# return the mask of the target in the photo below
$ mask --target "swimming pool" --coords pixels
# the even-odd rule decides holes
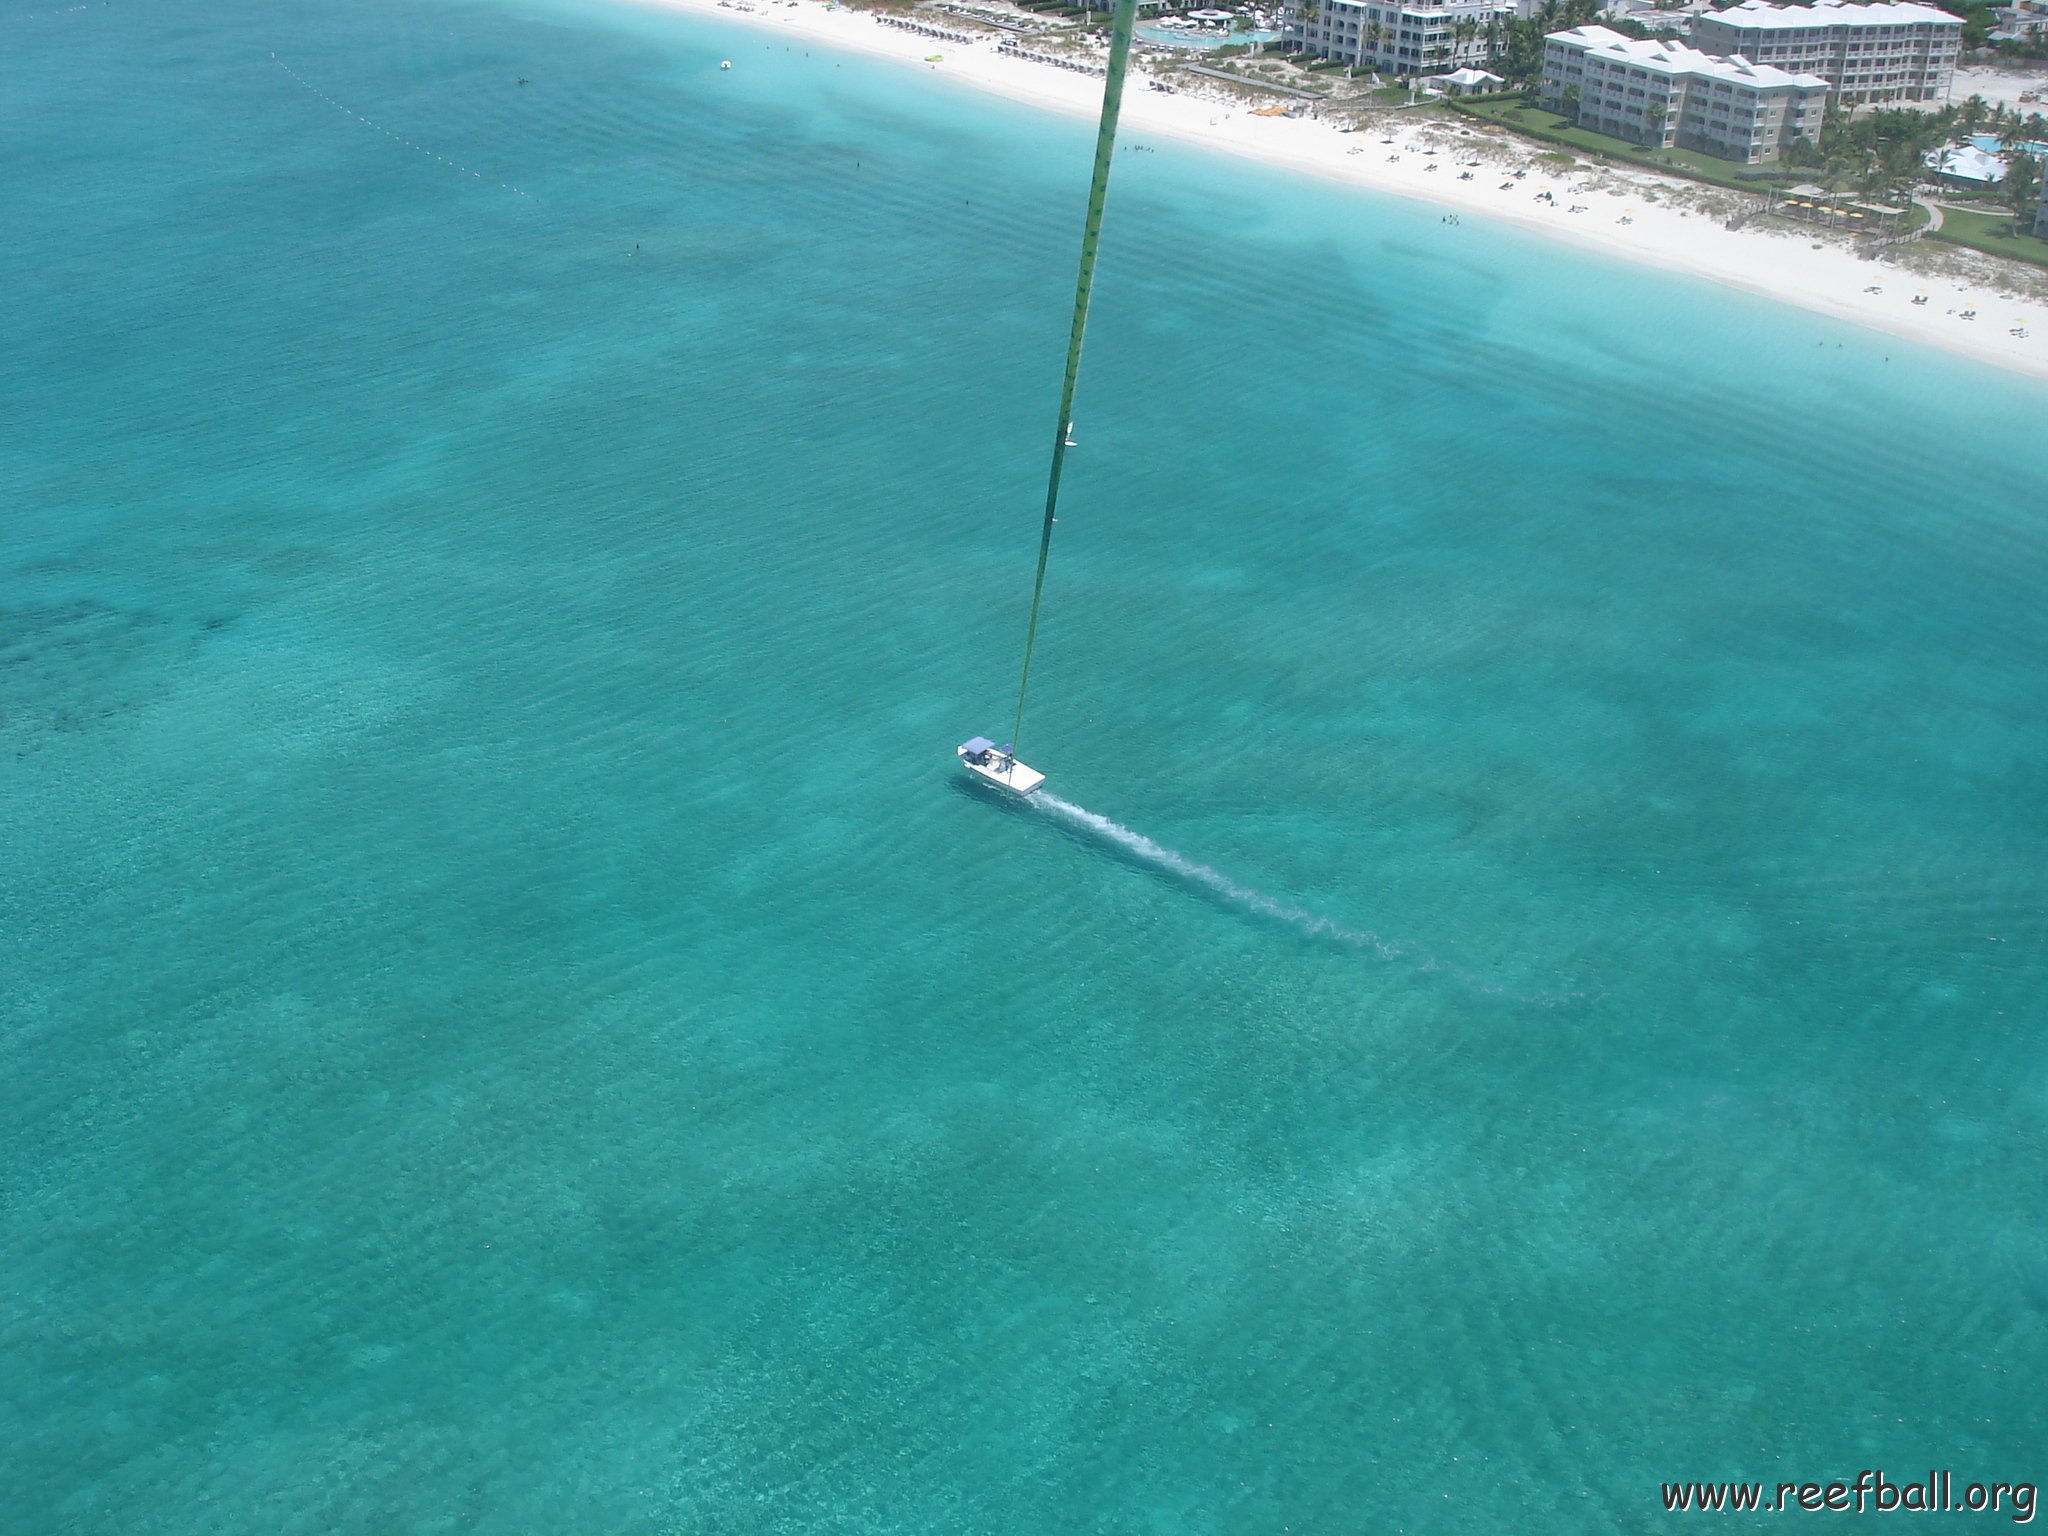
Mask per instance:
[[[1978,134],[1972,136],[1970,142],[1979,149],[1991,153],[2000,153],[2005,147],[2000,138],[1994,134]],[[2048,158],[2048,143],[2037,141],[2024,141],[2013,147],[2030,155],[2042,158]]]
[[[1152,43],[1201,49],[1209,49],[1232,43],[1239,44],[1253,43],[1268,44],[1280,40],[1281,33],[1271,30],[1258,30],[1247,32],[1232,32],[1218,28],[1192,29],[1174,29],[1154,25],[1136,28],[1134,34],[1138,39]]]

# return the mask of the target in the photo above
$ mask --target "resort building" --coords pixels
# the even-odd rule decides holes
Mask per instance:
[[[2048,0],[2015,0],[2015,4],[1993,8],[1992,13],[1999,27],[1989,35],[1989,41],[2030,41],[2048,37]]]
[[[2009,160],[1973,143],[1932,152],[1925,159],[1939,183],[1968,191],[1989,192],[2003,182],[2009,172]]]
[[[1744,0],[1738,5],[1696,18],[1691,41],[1702,51],[1824,77],[1840,106],[1946,100],[1952,81],[1962,33],[1963,20],[1930,5],[1913,3],[1852,4],[1842,0],[1818,0],[1810,6],[1780,6],[1764,0]]]
[[[1354,67],[1407,76],[1485,63],[1498,50],[1517,11],[1513,0],[1287,0],[1281,21],[1284,42],[1351,63]]]
[[[1454,97],[1486,94],[1500,90],[1506,83],[1503,77],[1484,70],[1465,67],[1440,75],[1424,77],[1420,83],[1423,90],[1436,95]]]
[[[1580,126],[1643,145],[1691,150],[1747,164],[1775,163],[1786,146],[1801,138],[1818,139],[1828,91],[1826,80],[1734,58],[1716,57],[1678,43],[1631,39],[1607,28],[1592,24],[1547,36],[1540,97],[1546,106],[1575,118]]]

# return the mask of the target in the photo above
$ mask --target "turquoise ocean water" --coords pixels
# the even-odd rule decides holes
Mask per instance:
[[[0,11],[0,1319],[0,1527],[10,1532],[1574,1532],[1661,1529],[1660,1479],[2042,1474],[2047,1356],[2048,389],[1786,309],[1170,146],[1121,157],[1023,751],[1071,810],[995,805],[958,781],[953,743],[1007,730],[1092,129],[753,32],[599,6],[112,2]]]

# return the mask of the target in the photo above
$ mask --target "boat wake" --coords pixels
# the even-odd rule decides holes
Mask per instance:
[[[1246,911],[1288,924],[1309,936],[1334,942],[1347,947],[1372,951],[1389,960],[1409,958],[1402,946],[1366,930],[1354,929],[1243,885],[1208,865],[1197,862],[1113,820],[1041,791],[1032,802],[1137,857],[1205,890]]]
[[[1593,1000],[1598,994],[1582,990],[1522,992],[1488,978],[1439,963],[1433,956],[1369,930],[1352,927],[1242,884],[1217,869],[1190,858],[1106,817],[1040,790],[1028,801],[1077,830],[1112,844],[1126,854],[1250,914],[1285,924],[1309,938],[1352,951],[1369,953],[1389,962],[1404,962],[1420,973],[1437,975],[1479,994],[1554,1009]]]

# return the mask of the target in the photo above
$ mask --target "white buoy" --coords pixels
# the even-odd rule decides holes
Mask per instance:
[[[722,60],[719,66],[721,70],[730,70],[732,67],[732,62],[729,60]]]

